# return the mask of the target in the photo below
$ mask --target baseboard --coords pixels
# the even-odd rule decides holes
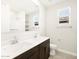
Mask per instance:
[[[78,54],[74,53],[61,49],[57,49],[57,51],[67,54],[75,56],[78,56],[76,55]]]

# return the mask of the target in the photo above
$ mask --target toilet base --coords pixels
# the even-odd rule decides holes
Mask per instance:
[[[54,50],[50,52],[50,55],[54,55],[52,56],[56,55],[56,51]]]
[[[53,44],[50,44],[50,55],[54,55],[52,56],[56,55],[56,51],[57,45]]]

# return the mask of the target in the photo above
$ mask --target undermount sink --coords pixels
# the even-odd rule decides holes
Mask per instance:
[[[19,54],[20,50],[24,49],[23,50],[26,49],[26,46],[28,48],[30,47],[31,43],[28,42],[22,42],[22,43],[19,43],[17,42],[17,43],[11,45],[8,45],[4,47],[1,49],[2,51],[1,52],[2,52],[2,54],[1,57],[7,57],[8,56],[8,57],[18,52]],[[21,48],[23,48],[21,49]],[[16,51],[18,51],[16,52]]]
[[[38,38],[27,39],[27,38],[18,39],[17,41],[17,39],[13,39],[9,41],[8,40],[8,45],[5,46],[1,48],[2,50],[2,56],[14,56],[16,53],[16,55],[20,53],[25,50],[29,50],[29,48],[31,48],[40,42],[39,38],[40,40],[39,36]],[[23,39],[23,40],[22,41],[22,39]]]
[[[10,43],[12,45],[19,43],[18,42],[18,40],[11,40]]]

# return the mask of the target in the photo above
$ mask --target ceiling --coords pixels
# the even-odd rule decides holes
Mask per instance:
[[[32,1],[34,0],[2,0],[3,2],[7,2],[12,10],[19,11],[25,11],[27,14],[35,11],[39,10],[39,7]],[[63,1],[66,1],[64,0],[39,0],[42,4],[43,5],[47,7],[48,6],[53,5],[59,3]]]
[[[40,0],[41,3],[46,7],[57,4],[61,2],[65,1],[67,0]]]
[[[37,5],[31,0],[3,0],[4,3],[7,2],[12,10],[19,11],[25,11],[26,13],[30,13],[38,10],[39,9]]]

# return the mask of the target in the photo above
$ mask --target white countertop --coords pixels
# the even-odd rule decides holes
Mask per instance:
[[[24,39],[26,40],[12,45],[7,45],[1,48],[2,51],[0,52],[2,53],[1,56],[2,56],[1,59],[12,59],[17,56],[25,52],[26,51],[27,51],[32,48],[38,45],[48,39],[50,38],[48,37],[37,37],[39,38],[27,39],[28,40]]]

